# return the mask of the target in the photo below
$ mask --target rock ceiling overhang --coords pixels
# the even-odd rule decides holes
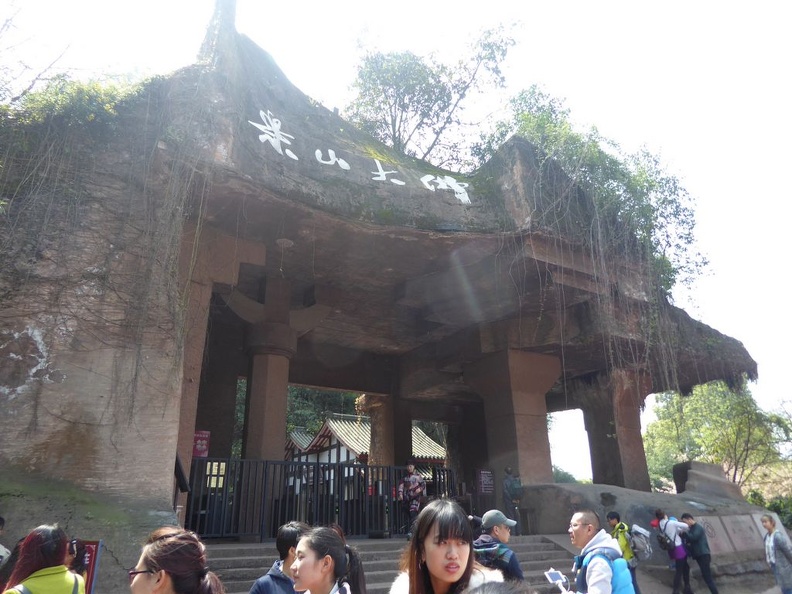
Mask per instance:
[[[312,354],[326,347],[387,362],[379,369],[396,369],[395,358],[421,369],[410,397],[470,397],[461,377],[465,363],[493,348],[518,348],[558,356],[564,363],[564,376],[553,392],[565,395],[564,383],[600,372],[615,364],[649,367],[657,389],[683,388],[719,378],[733,382],[744,373],[756,378],[756,364],[737,341],[689,318],[684,312],[661,302],[668,338],[684,342],[672,358],[653,358],[639,327],[653,292],[641,263],[625,255],[602,266],[578,239],[587,230],[594,212],[589,199],[552,163],[539,167],[537,150],[524,140],[512,139],[491,161],[469,177],[441,170],[424,162],[398,155],[298,91],[263,50],[239,34],[213,69],[191,68],[176,74],[171,83],[194,92],[171,93],[173,120],[204,149],[203,170],[212,189],[199,214],[207,223],[231,235],[264,243],[268,251],[267,271],[251,268],[242,272],[241,285],[275,273],[291,280],[293,305],[296,309],[315,302],[330,307],[330,314],[301,339],[293,374],[317,360]],[[613,360],[613,346],[630,354],[629,359]],[[196,123],[195,106],[212,116]],[[173,97],[189,97],[182,106]],[[163,152],[178,158],[165,144]],[[431,369],[421,367],[430,359]]]

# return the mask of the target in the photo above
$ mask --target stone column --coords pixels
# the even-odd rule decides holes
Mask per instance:
[[[185,473],[189,476],[191,465],[201,372],[205,347],[209,312],[214,283],[233,285],[237,283],[239,267],[242,262],[262,265],[266,258],[266,248],[260,244],[222,235],[207,226],[199,228],[187,223],[182,235],[179,263],[180,281],[184,287],[183,300],[185,304],[182,396],[179,403],[179,420],[177,452]],[[186,494],[180,494],[176,503],[183,506],[186,501]]]
[[[296,351],[297,343],[297,334],[287,324],[261,323],[253,326],[249,329],[247,344],[251,354],[251,363],[244,457],[250,459],[283,460],[286,437],[286,417],[289,371],[289,361]]]
[[[553,479],[547,423],[546,394],[560,376],[560,361],[554,357],[514,350],[505,350],[486,357],[469,366],[465,371],[465,381],[482,396],[485,415],[481,427],[486,431],[489,463],[496,476],[496,488],[500,502],[500,479],[505,466],[517,468],[523,484],[552,483]]]
[[[606,484],[618,486],[623,486],[623,473],[615,425],[614,415],[609,393],[606,389],[598,398],[591,398],[587,400],[587,405],[583,408],[584,424],[588,439],[592,472],[592,481],[596,484]]]
[[[602,376],[595,382],[576,388],[580,393],[590,450],[593,482],[597,484],[607,484],[650,492],[650,484],[640,424],[640,407],[651,390],[651,380],[647,373],[637,370],[614,369],[607,376]]]
[[[395,465],[400,466],[405,464],[407,459],[412,456],[412,419],[409,404],[398,396],[393,398],[393,431],[394,447]]]
[[[188,309],[185,313],[185,320],[182,391],[179,406],[179,423],[177,449],[176,454],[187,479],[189,480],[191,469],[201,374],[212,290],[212,284],[194,282],[189,285]],[[178,519],[180,524],[184,525],[185,518],[182,510],[186,509],[188,494],[179,492],[174,503],[175,510],[180,511]]]
[[[394,410],[392,397],[374,394],[364,394],[358,400],[358,408],[370,417],[371,429],[368,464],[374,466],[392,466],[396,464],[394,444]]]
[[[652,390],[651,377],[645,372],[637,370],[624,370],[619,369],[611,371],[611,383],[613,394],[613,410],[617,441],[623,475],[623,486],[630,489],[650,492],[651,488],[641,429],[641,407],[646,397]]]

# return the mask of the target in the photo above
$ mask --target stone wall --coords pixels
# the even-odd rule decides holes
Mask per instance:
[[[134,110],[128,123],[141,136],[98,139],[67,127],[27,157],[41,168],[40,178],[32,185],[24,177],[31,163],[7,159],[5,175],[20,180],[0,227],[4,259],[0,266],[0,469],[3,473],[40,475],[67,481],[81,488],[119,494],[129,493],[167,505],[171,501],[181,391],[180,300],[176,267],[187,184],[178,168],[172,169],[146,154],[146,132],[154,125]],[[41,164],[48,150],[53,163]]]

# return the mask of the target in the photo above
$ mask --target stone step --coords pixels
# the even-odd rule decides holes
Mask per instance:
[[[277,552],[272,543],[209,543],[207,547],[210,567],[221,577],[228,594],[247,594],[254,581],[267,572],[277,558]],[[558,591],[557,587],[547,582],[544,573],[551,566],[563,571],[571,566],[571,554],[551,541],[540,536],[513,537],[509,545],[515,551],[526,578],[526,583],[535,593],[546,594]],[[397,577],[399,557],[407,544],[406,538],[385,539],[350,539],[349,544],[357,550],[363,564],[369,594],[387,594],[393,581]]]

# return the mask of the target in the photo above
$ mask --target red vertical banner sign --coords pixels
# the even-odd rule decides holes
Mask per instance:
[[[200,458],[208,457],[210,438],[210,431],[204,430],[195,430],[194,436],[193,457]]]
[[[102,540],[89,541],[83,541],[85,545],[85,562],[87,567],[85,577],[85,590],[86,594],[92,594],[93,592],[95,582],[95,578],[98,567],[102,544]]]

